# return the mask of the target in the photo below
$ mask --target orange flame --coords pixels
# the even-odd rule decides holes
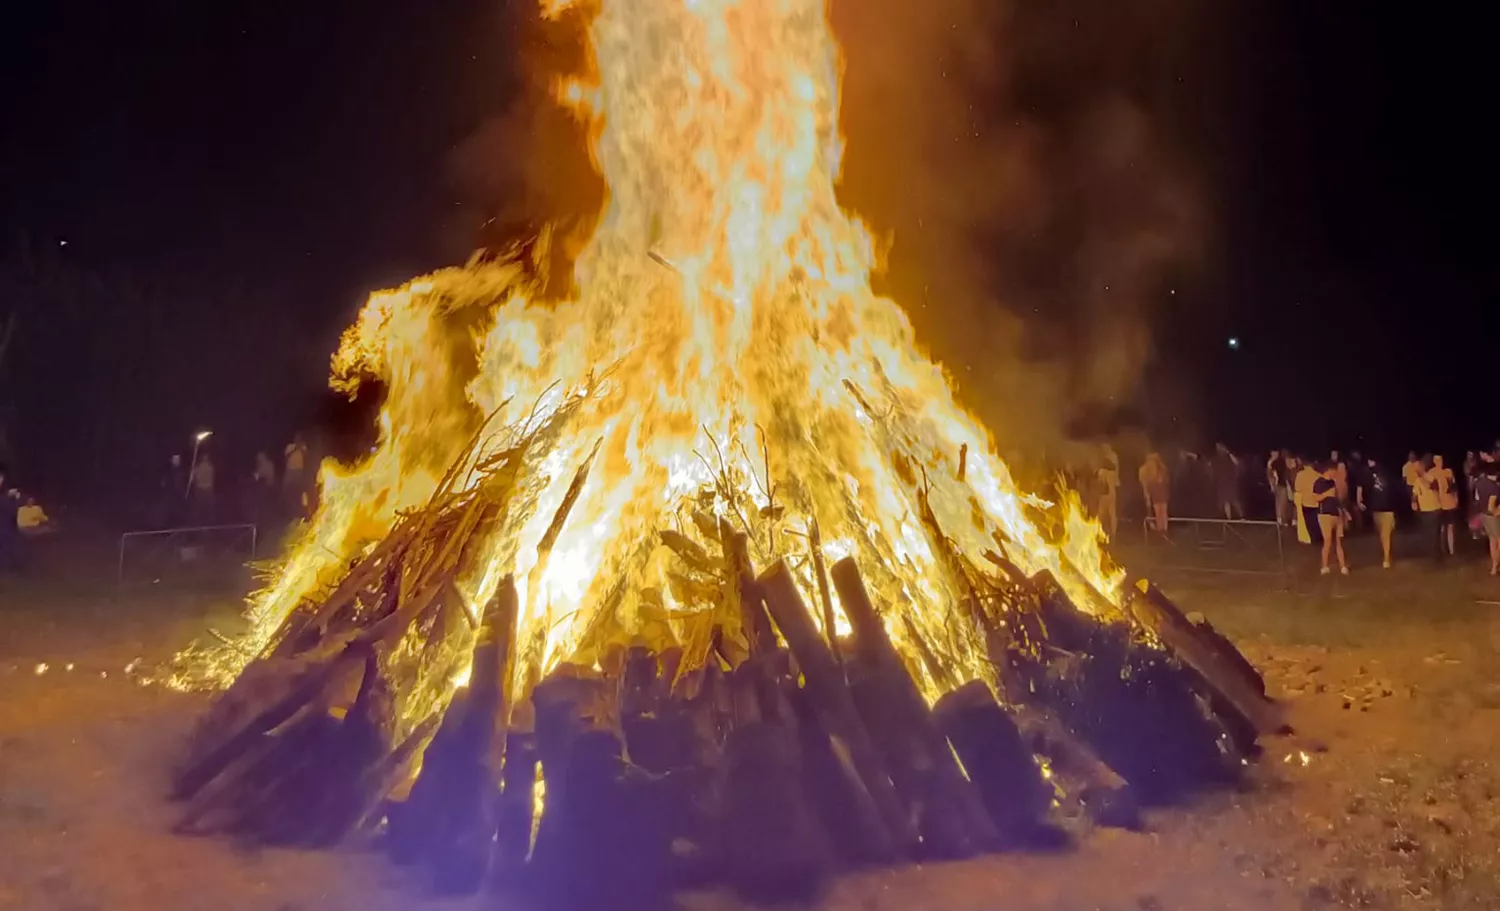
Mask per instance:
[[[916,635],[960,674],[986,676],[983,648],[954,616],[959,597],[922,520],[921,489],[958,551],[978,555],[1003,539],[1009,557],[1026,572],[1051,570],[1080,607],[1101,611],[1118,599],[1123,574],[1105,561],[1099,528],[1071,497],[1055,508],[1059,534],[1039,527],[983,425],[958,403],[948,375],[924,353],[902,308],[870,290],[876,251],[869,231],[839,206],[835,191],[843,145],[838,126],[841,61],[822,0],[682,0],[648,3],[601,0],[589,26],[596,80],[560,85],[558,94],[593,123],[594,156],[610,194],[595,233],[575,263],[577,299],[541,304],[521,262],[486,263],[442,271],[371,298],[333,360],[336,386],[373,373],[389,386],[379,449],[354,469],[324,468],[324,506],[276,581],[254,604],[251,641],[219,659],[227,676],[267,642],[299,599],[337,576],[360,549],[389,529],[400,511],[422,504],[486,415],[498,410],[513,428],[572,401],[566,428],[538,465],[532,512],[489,541],[482,568],[462,586],[480,604],[508,574],[523,584],[523,637],[542,630],[544,668],[577,655],[597,610],[614,610],[625,629],[650,613],[640,596],[605,597],[621,577],[631,591],[662,590],[669,614],[690,610],[662,576],[667,561],[650,551],[661,528],[682,526],[696,503],[739,525],[749,510],[777,517],[757,524],[754,557],[806,547],[789,536],[817,520],[832,556],[856,555],[886,605],[893,638],[905,648]],[[598,439],[600,450],[567,524],[543,564],[537,547],[580,462]],[[570,0],[541,0],[546,14],[557,15]],[[722,495],[725,481],[747,494],[746,502]],[[964,479],[958,479],[957,453],[969,450]],[[800,568],[811,604],[814,584]]]

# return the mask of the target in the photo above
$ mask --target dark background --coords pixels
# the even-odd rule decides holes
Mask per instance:
[[[481,128],[526,131],[512,111],[530,36],[522,13],[498,0],[274,0],[116,4],[62,0],[12,13],[5,61],[5,127],[0,142],[0,312],[23,310],[14,346],[0,370],[0,444],[28,482],[68,493],[149,484],[153,468],[197,427],[213,427],[221,471],[247,472],[255,448],[277,451],[297,428],[358,426],[368,410],[344,408],[323,391],[328,356],[367,292],[467,256],[497,202],[455,170],[455,157]],[[1198,447],[1221,437],[1240,447],[1465,448],[1500,435],[1494,402],[1497,332],[1493,238],[1492,74],[1481,72],[1481,29],[1455,12],[1340,0],[1196,5],[1194,38],[1156,56],[1148,39],[1175,31],[1171,19],[1153,24],[1112,75],[1197,179],[1209,243],[1184,275],[1163,275],[1148,313],[1151,355],[1138,391],[1093,428],[1137,424],[1161,439]],[[1087,84],[1096,52],[1079,50],[1062,77],[1031,86],[1028,108]],[[1120,3],[1058,3],[1072,24],[1108,37]],[[1000,303],[1028,319],[1049,320],[1044,289]],[[1074,314],[1062,338],[1093,317]]]

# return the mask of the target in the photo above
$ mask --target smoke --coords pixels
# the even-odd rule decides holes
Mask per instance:
[[[1206,215],[1198,180],[1170,136],[1191,100],[1209,23],[1200,0],[1155,0],[1126,4],[1079,0],[1026,3],[1016,0],[834,0],[833,19],[847,58],[842,115],[850,144],[841,195],[872,224],[894,233],[890,267],[882,287],[906,305],[924,338],[957,378],[963,396],[996,432],[1003,446],[1052,447],[1080,428],[1089,433],[1135,404],[1152,351],[1151,318],[1205,254]]]
[[[840,198],[892,243],[888,266],[877,285],[909,310],[921,337],[957,379],[962,397],[993,427],[1003,447],[1048,448],[1132,408],[1152,352],[1151,319],[1205,253],[1207,217],[1197,179],[1171,135],[1189,104],[1209,22],[1205,0],[1143,0],[1128,5],[1095,0],[924,0],[831,0],[834,25],[845,54],[842,121],[848,141]],[[544,220],[571,216],[573,237],[584,238],[605,191],[589,160],[583,128],[549,99],[552,76],[584,69],[581,12],[543,23],[532,3],[509,4],[513,30],[522,36],[513,66],[525,86],[508,110],[479,129],[454,155],[453,172],[467,197],[478,201],[475,235],[500,241]]]

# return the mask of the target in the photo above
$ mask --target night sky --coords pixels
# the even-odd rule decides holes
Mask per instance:
[[[236,459],[281,444],[294,429],[330,418],[323,382],[329,353],[367,291],[466,257],[484,214],[453,174],[454,149],[509,106],[518,87],[515,16],[497,0],[144,2],[129,4],[61,0],[13,13],[5,62],[5,129],[0,138],[0,248],[12,277],[23,245],[66,282],[93,282],[107,292],[55,295],[29,310],[0,379],[0,412],[20,471],[55,487],[86,477],[127,484],[197,426],[213,426]],[[1184,295],[1156,312],[1154,377],[1189,394],[1149,396],[1133,411],[1145,425],[1197,445],[1220,436],[1248,449],[1275,445],[1463,448],[1500,435],[1500,412],[1492,405],[1499,324],[1492,222],[1496,152],[1479,29],[1455,15],[1379,3],[1267,1],[1224,6],[1209,62],[1143,99],[1208,179],[1214,252]],[[0,314],[15,302],[15,281],[0,283]]]

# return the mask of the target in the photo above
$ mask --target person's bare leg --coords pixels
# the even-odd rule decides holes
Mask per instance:
[[[1334,535],[1334,541],[1339,565],[1342,572],[1348,573],[1348,566],[1344,546],[1344,537],[1342,529],[1336,529]]]
[[[1168,504],[1164,502],[1158,502],[1155,507],[1157,526],[1159,533],[1164,537],[1168,537],[1169,527]]]
[[[1320,567],[1323,573],[1327,573],[1330,569],[1330,556],[1334,542],[1334,535],[1325,528],[1323,536],[1323,541],[1321,551],[1321,560]]]
[[[1377,519],[1379,523],[1379,534],[1383,557],[1383,565],[1389,567],[1392,562],[1392,547],[1393,529],[1391,525]]]
[[[1456,524],[1449,524],[1446,529],[1446,539],[1448,552],[1450,556],[1456,555]]]
[[[1491,566],[1491,574],[1494,575],[1500,572],[1500,538],[1489,537],[1489,546]]]

